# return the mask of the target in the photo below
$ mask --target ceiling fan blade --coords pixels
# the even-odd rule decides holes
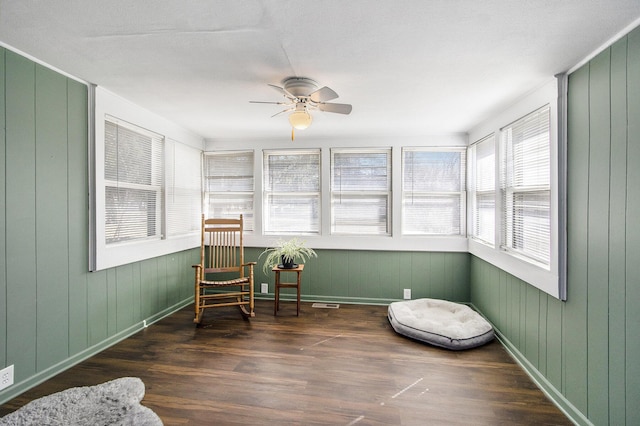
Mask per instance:
[[[249,101],[249,103],[269,104],[286,105],[290,104],[289,103],[281,102],[263,101]]]
[[[271,87],[275,89],[279,92],[284,96],[291,100],[295,100],[296,98],[295,96],[282,87],[271,84],[267,84]]]
[[[290,108],[283,110],[271,116],[271,118],[272,118],[279,115],[283,113],[289,112],[294,110],[296,108]]]
[[[338,98],[337,93],[331,89],[325,86],[311,93],[309,97],[312,101],[317,103],[324,102],[334,99]]]
[[[318,107],[321,111],[337,113],[344,114],[350,114],[352,110],[352,105],[348,104],[328,103],[319,103]]]

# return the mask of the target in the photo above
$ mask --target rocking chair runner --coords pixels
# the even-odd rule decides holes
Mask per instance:
[[[195,314],[194,323],[200,324],[205,309],[216,307],[231,306],[238,306],[245,317],[254,317],[254,268],[256,262],[244,262],[243,229],[243,215],[238,219],[205,219],[203,214],[202,221],[200,264],[194,265],[195,271]],[[220,280],[209,280],[214,276]]]

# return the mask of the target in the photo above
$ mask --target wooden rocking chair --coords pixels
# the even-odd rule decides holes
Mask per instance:
[[[243,229],[243,219],[241,214],[239,219],[205,219],[203,214],[202,221],[200,264],[194,265],[195,271],[195,314],[194,323],[201,324],[204,309],[228,306],[238,306],[245,317],[254,317],[254,268],[256,262],[244,262]]]

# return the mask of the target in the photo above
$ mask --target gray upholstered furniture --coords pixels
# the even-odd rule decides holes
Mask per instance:
[[[94,386],[78,387],[72,388],[34,400],[12,413],[0,418],[0,425],[39,426],[43,425],[52,426],[84,426],[108,425],[163,426],[162,420],[150,409],[139,404],[145,393],[145,385],[139,378],[131,377],[124,377]]]

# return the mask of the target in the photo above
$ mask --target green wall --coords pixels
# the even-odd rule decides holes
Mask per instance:
[[[640,425],[640,267],[640,138],[640,29],[636,29],[569,76],[568,111],[568,297],[565,303],[557,301],[523,282],[475,257],[471,261],[471,300],[496,326],[508,345],[547,391],[581,424]]]
[[[408,288],[412,290],[412,298],[429,297],[465,302],[469,301],[469,266],[470,254],[464,253],[414,252],[337,250],[316,250],[318,257],[311,259],[306,263],[301,282],[301,296],[303,300],[380,304],[384,304],[403,298],[403,289]],[[259,258],[262,249],[252,248],[246,250],[246,260],[258,260],[255,279],[256,288],[259,292],[261,282],[269,282],[269,292],[274,293],[274,275],[265,276],[262,271],[263,258]]]
[[[193,293],[193,275],[190,265],[198,260],[197,249],[94,273],[88,273],[88,199],[87,86],[0,47],[0,119],[4,131],[0,132],[0,174],[3,178],[0,187],[0,333],[0,367],[14,364],[15,384],[0,393],[0,402],[5,401],[43,380],[142,328],[143,320],[151,321],[190,301]]]

